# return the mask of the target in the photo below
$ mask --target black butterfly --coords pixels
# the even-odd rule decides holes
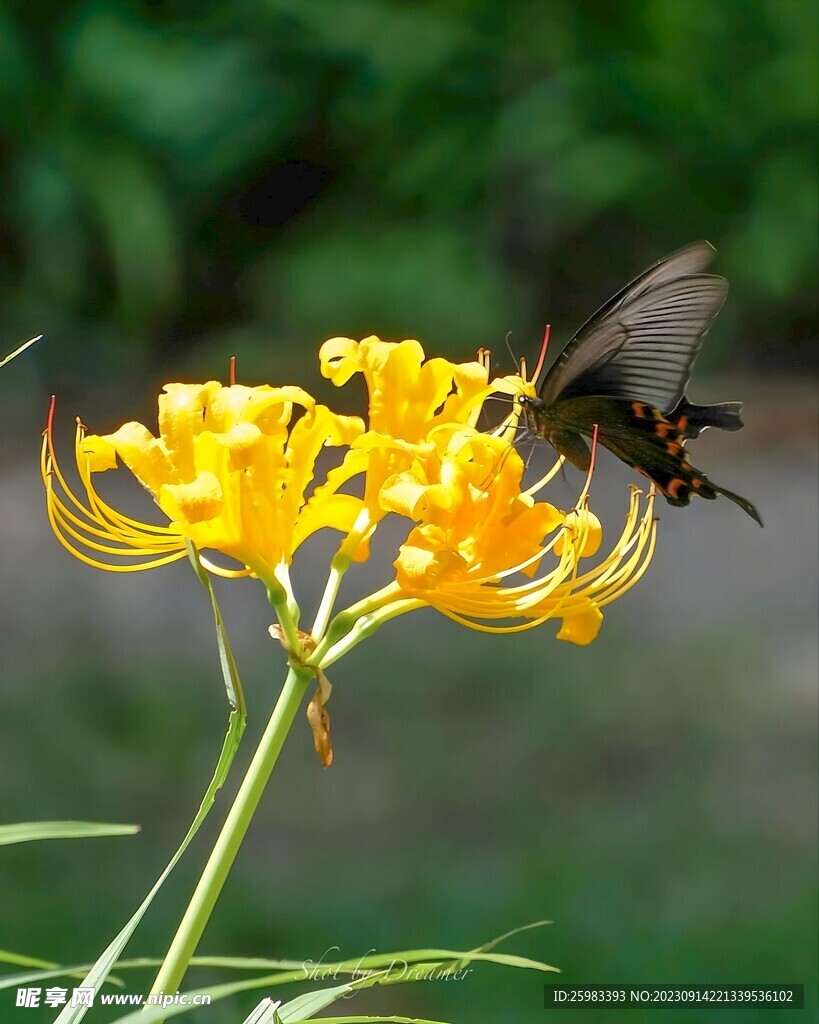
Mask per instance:
[[[711,500],[722,494],[736,503],[762,525],[758,511],[748,500],[714,484],[690,464],[684,443],[711,425],[731,432],[742,428],[741,403],[732,402],[700,407],[689,402],[685,393],[702,340],[725,300],[728,285],[724,278],[703,273],[715,250],[707,241],[695,242],[656,264],[619,292],[583,325],[547,373],[536,397],[520,396],[529,430],[549,441],[556,450],[583,471],[589,468],[590,451],[585,438],[591,438],[597,425],[599,442],[615,455],[653,481],[671,505],[686,506],[694,493]]]

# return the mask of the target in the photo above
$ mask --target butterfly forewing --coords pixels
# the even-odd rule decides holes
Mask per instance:
[[[596,436],[604,447],[651,479],[672,505],[687,505],[694,494],[711,500],[720,493],[738,504],[761,525],[759,514],[748,500],[713,483],[691,465],[684,444],[708,426],[731,431],[741,429],[740,403],[699,406],[688,401],[685,391],[703,339],[726,298],[728,284],[724,279],[702,273],[715,252],[708,242],[696,242],[659,262],[614,296],[579,331],[547,373],[536,399],[526,394],[518,398],[526,411],[527,425],[534,435],[546,438],[561,455],[583,470],[590,463],[587,439]]]
[[[716,251],[710,243],[704,240],[700,240],[688,245],[660,260],[620,290],[591,316],[576,333],[572,341],[581,340],[592,327],[621,304],[626,298],[633,299],[666,282],[681,277],[703,273],[710,263]]]
[[[568,396],[601,394],[645,400],[666,411],[672,408],[682,396],[703,337],[725,299],[727,284],[723,279],[701,273],[715,250],[706,242],[698,242],[679,251],[651,268],[611,299],[577,333],[547,375],[539,394],[547,407]]]
[[[612,320],[600,325],[600,331],[617,336],[617,343],[611,355],[564,385],[558,398],[582,395],[605,395],[609,397],[644,401],[666,413],[678,404],[690,379],[693,364],[701,347],[703,337],[725,300],[727,285],[723,278],[700,275],[669,282],[623,306]],[[594,339],[590,337],[585,344],[590,347]]]

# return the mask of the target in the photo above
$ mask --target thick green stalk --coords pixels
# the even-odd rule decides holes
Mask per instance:
[[[152,988],[152,992],[174,993],[178,989],[208,921],[248,827],[251,821],[313,674],[310,669],[291,667],[271,717],[204,870]]]

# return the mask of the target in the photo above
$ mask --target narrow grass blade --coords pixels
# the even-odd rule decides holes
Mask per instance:
[[[217,641],[225,688],[231,707],[227,732],[213,777],[202,800],[200,807],[183,841],[131,919],[103,952],[84,979],[82,987],[99,990],[161,887],[182,856],[213,805],[216,794],[222,785],[233,761],[245,727],[246,711],[242,688],[223,622],[209,577],[202,567],[193,544],[188,544],[188,552],[195,572],[210,596],[216,627]],[[56,1019],[55,1024],[77,1024],[85,1015],[88,1007],[75,1007],[65,1006]]]
[[[41,822],[28,822],[0,825],[0,846],[9,845],[33,841],[78,838],[91,838],[137,834],[140,830],[140,825],[108,824],[73,821],[43,821]]]
[[[343,998],[358,990],[369,988],[380,982],[386,976],[387,972],[382,972],[361,979],[357,979],[341,985],[302,994],[282,1005],[278,1011],[282,1024],[296,1024],[310,1019],[317,1013]]]
[[[43,335],[40,335],[30,339],[24,343],[15,350],[0,360],[0,368],[1,368],[9,363],[27,349],[38,341],[42,339]]]
[[[229,702],[233,710],[231,718],[235,715],[241,718],[241,728],[243,732],[246,713],[244,696],[236,664],[229,643],[225,626],[218,605],[210,577],[202,565],[197,551],[192,542],[185,540],[189,558],[196,574],[209,596],[213,611],[220,662],[224,682]]]
[[[540,920],[520,926],[508,931],[484,944],[476,948],[473,952],[489,952],[498,945],[513,937],[526,931],[532,930],[544,927],[552,924],[552,920]]]
[[[11,988],[15,988],[35,982],[40,982],[62,977],[70,977],[82,980],[90,968],[89,964],[70,966],[62,966],[56,963],[16,954],[5,951],[0,951],[0,962],[22,966],[39,967],[43,969],[16,975],[5,975],[0,978],[0,991]],[[124,983],[120,977],[110,974],[106,982],[124,988]]]
[[[277,1008],[281,1024],[294,1024],[311,1019],[315,1014],[355,991],[379,984],[407,983],[422,980],[420,971],[407,971],[404,965],[414,964],[423,968],[423,973],[430,969],[452,969],[453,965],[467,964],[473,961],[481,961],[519,968],[552,971],[557,969],[538,961],[509,954],[489,952],[423,949],[405,951],[343,961],[336,965],[322,963],[322,971],[347,970],[351,973],[364,970],[367,974],[340,985],[304,993]],[[189,991],[186,996],[209,995],[213,1003],[242,992],[258,989],[269,989],[285,984],[309,980],[309,970],[303,963],[298,969]],[[113,1024],[154,1024],[197,1008],[189,1002],[163,1007],[148,1006],[117,1019]],[[199,962],[212,960],[217,958],[199,958]],[[377,961],[384,969],[374,970]]]
[[[403,1016],[346,1016],[342,1017],[326,1017],[320,1018],[320,1024],[448,1024],[448,1022],[434,1021],[426,1019],[410,1018]]]
[[[262,1002],[257,1005],[251,1013],[242,1024],[281,1024],[281,1019],[277,1012],[280,1005],[280,1001],[273,1001],[270,997],[266,997]]]
[[[59,969],[60,965],[54,962],[41,959],[24,954],[20,954],[4,950],[0,950],[0,963],[4,963],[16,966],[34,968],[38,968],[49,971],[55,969]]]

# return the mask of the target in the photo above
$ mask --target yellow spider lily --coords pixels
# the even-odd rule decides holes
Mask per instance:
[[[415,340],[392,345],[371,337],[359,342],[346,338],[331,339],[319,351],[323,374],[340,386],[360,371],[366,379],[370,405],[369,430],[353,441],[353,449],[370,451],[364,509],[370,527],[389,511],[418,522],[399,549],[395,582],[348,610],[318,648],[327,665],[385,619],[427,604],[472,628],[496,632],[525,630],[554,617],[562,620],[559,637],[582,645],[597,636],[602,620],[601,608],[626,591],[645,570],[653,552],[656,531],[653,490],[642,503],[640,490],[633,487],[625,527],[612,550],[593,568],[581,572],[581,559],[591,559],[601,545],[602,529],[588,507],[588,481],[575,509],[565,513],[536,498],[562,465],[562,458],[536,485],[523,490],[523,463],[510,442],[510,428],[516,425],[520,407],[514,403],[507,419],[491,434],[479,432],[476,427],[485,399],[494,393],[535,394],[526,373],[489,382],[487,358],[459,367],[440,359],[424,362],[423,351]],[[532,579],[516,585],[509,579],[519,572]],[[352,619],[357,622],[343,638],[337,635]],[[488,621],[519,620],[507,625],[488,625]]]
[[[289,601],[285,634],[294,639],[297,610],[287,574],[296,549],[314,532],[328,526],[343,536],[303,659],[311,665],[327,666],[385,620],[425,604],[472,628],[501,633],[531,628],[551,618],[561,620],[560,638],[584,645],[597,636],[604,607],[636,582],[649,562],[655,542],[654,497],[633,487],[624,529],[608,553],[595,562],[603,531],[588,505],[588,480],[574,508],[564,512],[538,497],[562,464],[561,460],[534,486],[524,488],[524,464],[511,442],[519,406],[492,432],[477,429],[485,400],[494,394],[515,395],[532,391],[525,374],[490,380],[486,352],[477,361],[460,364],[426,358],[418,341],[388,343],[372,337],[362,340],[333,338],[320,347],[321,372],[339,386],[361,373],[369,391],[368,421],[336,414],[299,388],[218,384],[167,384],[159,398],[158,436],[139,423],[127,423],[110,435],[91,435],[78,423],[74,454],[85,497],[79,499],[70,488],[55,458],[50,414],[43,445],[42,469],[51,524],[65,548],[91,566],[122,572],[150,568],[184,557],[186,542],[233,557],[241,567],[229,570],[203,559],[208,570],[226,576],[253,575]],[[389,513],[408,520],[407,533],[395,559],[395,579],[383,589],[332,617],[340,580],[352,562],[367,559],[372,532]],[[115,468],[118,458],[147,489],[169,522],[155,526],[123,515],[100,498],[94,475]],[[312,488],[318,454],[327,446],[341,450],[341,462]],[[341,491],[356,479],[361,496]]]
[[[344,480],[327,481],[307,498],[305,492],[312,480],[317,457],[324,446],[346,446],[365,429],[359,418],[336,415],[299,388],[227,386],[211,381],[200,385],[168,384],[159,398],[159,436],[155,438],[145,426],[130,421],[108,436],[92,435],[78,422],[75,441],[76,465],[86,494],[84,503],[73,495],[54,455],[51,414],[42,451],[42,470],[47,490],[49,518],[59,540],[70,552],[93,567],[122,572],[151,568],[184,557],[186,538],[199,548],[217,550],[241,563],[242,570],[226,570],[207,562],[210,571],[229,576],[254,574],[269,585],[285,571],[299,545],[316,530],[328,526],[347,532],[360,512],[360,499],[336,492]],[[94,474],[117,467],[117,456],[153,497],[170,522],[167,526],[154,526],[128,518],[103,501],[94,485]],[[293,423],[295,409],[303,412]]]

